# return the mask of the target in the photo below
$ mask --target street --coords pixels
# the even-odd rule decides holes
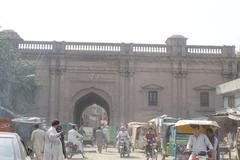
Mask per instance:
[[[105,149],[101,154],[97,153],[96,148],[97,147],[93,148],[92,147],[90,148],[85,148],[85,154],[86,158],[82,158],[81,154],[73,156],[72,160],[146,160],[145,154],[144,154],[143,150],[136,150],[133,152],[131,152],[130,157],[120,158],[120,157],[119,153],[118,153],[116,148],[108,148],[106,153]],[[228,154],[225,153],[223,159],[222,154],[220,159],[225,160],[229,160]],[[232,154],[232,158],[235,157],[235,153],[233,150]],[[158,159],[161,159],[160,153],[158,156]],[[168,157],[170,158],[166,158],[166,160],[170,160],[172,158]]]
[[[146,160],[144,152],[141,150],[136,150],[133,152],[131,152],[130,157],[122,158],[121,159],[119,154],[116,148],[108,148],[107,151],[107,153],[104,149],[103,152],[100,154],[96,152],[96,148],[86,148],[85,151],[86,158],[85,159],[80,155],[76,155],[71,159],[74,160],[86,160],[84,159],[91,160],[121,160],[126,159],[126,160],[130,159],[135,160]]]

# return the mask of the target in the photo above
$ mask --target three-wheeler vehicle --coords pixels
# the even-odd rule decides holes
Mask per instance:
[[[134,150],[135,149],[144,149],[145,145],[146,145],[146,141],[144,139],[145,134],[147,133],[148,123],[144,122],[129,122],[128,125],[128,129],[130,133],[132,149]]]
[[[216,136],[217,134],[217,130],[220,128],[216,121],[200,120],[178,120],[173,127],[173,134],[172,132],[173,140],[173,160],[188,160],[190,155],[190,154],[186,152],[186,146],[190,135],[193,135],[193,126],[196,125],[200,126],[200,132],[204,134],[206,134],[206,130],[209,128],[211,128]],[[199,155],[195,157],[194,160],[207,160],[209,159],[206,155],[204,156]],[[218,149],[216,155],[215,159],[218,160],[220,159],[219,153]]]

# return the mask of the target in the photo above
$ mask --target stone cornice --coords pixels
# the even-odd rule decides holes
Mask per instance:
[[[207,85],[202,85],[192,88],[197,91],[211,91],[216,89],[217,88]]]
[[[152,90],[152,89],[160,91],[164,89],[165,88],[161,86],[156,84],[150,84],[140,87],[144,90]]]

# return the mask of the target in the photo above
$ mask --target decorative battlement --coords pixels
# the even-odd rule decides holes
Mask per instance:
[[[167,44],[145,44],[123,43],[91,43],[69,42],[43,41],[14,41],[15,46],[17,51],[22,53],[35,54],[41,53],[42,54],[50,54],[48,53],[57,54],[94,54],[115,55],[119,54],[128,55],[160,56],[164,55],[165,56],[177,55],[178,56],[208,56],[213,57],[217,56],[228,57],[235,57],[235,46],[205,46],[189,45],[185,45],[185,43],[179,43],[174,39],[173,43],[169,43],[169,37]]]

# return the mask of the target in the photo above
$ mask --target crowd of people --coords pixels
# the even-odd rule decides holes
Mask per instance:
[[[32,133],[31,138],[31,140],[33,151],[35,155],[35,160],[64,160],[64,154],[66,153],[63,149],[64,141],[63,136],[64,138],[64,133],[59,127],[60,122],[58,120],[54,120],[53,122],[52,120],[51,126],[46,132],[39,128],[39,125],[35,125],[35,129]]]
[[[31,136],[32,148],[35,155],[35,160],[64,160],[67,156],[65,146],[64,133],[62,129],[58,120],[53,120],[50,128],[46,132],[39,128],[38,124],[34,126],[36,128],[33,131]],[[194,155],[206,153],[209,157],[213,159],[216,155],[217,148],[218,144],[218,139],[215,137],[213,129],[209,128],[206,129],[206,135],[200,132],[200,125],[192,125],[193,133],[189,138],[186,148],[185,152],[191,152],[189,160],[191,160]],[[78,131],[76,125],[72,124],[70,129],[67,134],[67,143],[71,143],[77,146],[77,150],[84,157],[83,137],[86,135],[85,131],[80,127]],[[119,141],[124,139],[127,151],[130,152],[131,143],[131,139],[126,127],[122,126],[119,131],[116,137],[118,152],[119,150]],[[106,142],[106,137],[101,127],[98,127],[95,132],[95,139],[98,153],[102,153],[103,146]],[[149,148],[149,142],[156,141],[156,135],[153,128],[150,126],[147,131],[143,138],[146,142],[145,153]]]
[[[42,130],[38,124],[35,125],[31,135],[31,142],[35,160],[64,160],[67,156],[65,145],[64,132],[60,124],[60,120],[53,120],[51,124],[51,127],[46,131]],[[72,129],[69,130],[67,134],[67,143],[71,143],[76,146],[77,146],[77,151],[82,154],[83,158],[84,157],[83,137],[87,135],[81,126],[78,131],[77,129],[77,125],[73,124],[71,125]],[[98,153],[102,153],[102,149],[104,145],[106,142],[106,137],[101,127],[98,127],[96,131],[95,132],[95,139]],[[121,139],[125,139],[129,143],[127,146],[130,144],[130,137],[125,127],[121,127],[119,132],[116,137],[117,141]]]
[[[67,141],[65,141],[64,136],[64,132],[60,124],[60,120],[53,120],[51,124],[51,127],[46,131],[42,130],[38,124],[35,125],[31,135],[31,142],[35,160],[64,160],[64,158],[67,158],[66,147],[65,149],[66,144],[64,143],[72,143],[72,144],[77,146],[77,149],[82,155],[84,157],[83,137],[87,135],[81,126],[77,131],[77,126],[74,124],[71,125],[72,128],[68,131],[67,136]],[[124,140],[126,144],[127,149],[130,153],[131,141],[131,139],[126,127],[124,126],[120,126],[118,134],[117,132],[116,141],[116,146],[119,152],[119,142],[120,140]],[[102,150],[106,142],[106,136],[103,131],[102,127],[98,127],[96,130],[94,135],[98,153],[102,153]],[[155,137],[152,132],[152,128],[151,127],[144,138],[147,141]]]

